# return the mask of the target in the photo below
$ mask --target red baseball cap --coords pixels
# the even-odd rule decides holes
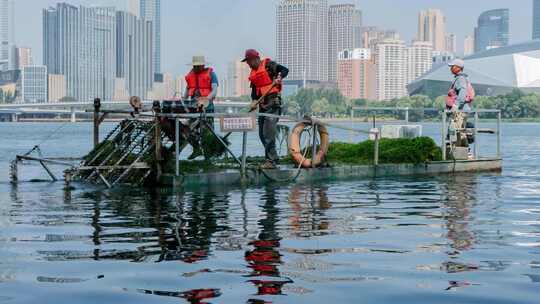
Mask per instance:
[[[259,52],[257,50],[253,49],[247,49],[245,53],[245,57],[242,61],[242,62],[246,62],[248,59],[255,58],[259,58],[260,56]]]

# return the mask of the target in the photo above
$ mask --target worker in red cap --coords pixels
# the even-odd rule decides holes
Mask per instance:
[[[249,78],[252,90],[251,97],[253,101],[251,105],[251,111],[255,111],[258,107],[260,113],[277,115],[281,115],[282,109],[281,90],[282,92],[282,79],[286,78],[289,72],[287,68],[267,58],[261,59],[259,52],[253,49],[248,49],[245,53],[245,57],[243,61],[248,64],[251,70]],[[259,132],[259,137],[265,149],[265,155],[266,161],[261,165],[260,169],[275,169],[279,158],[276,149],[276,140],[278,117],[267,117],[261,116],[258,118]]]

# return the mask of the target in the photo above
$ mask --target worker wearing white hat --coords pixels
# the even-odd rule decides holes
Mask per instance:
[[[446,104],[449,109],[453,108],[457,106],[459,110],[470,111],[471,109],[471,104],[474,98],[475,93],[469,80],[468,75],[464,73],[465,64],[464,60],[460,59],[456,59],[449,63],[448,64],[451,72],[455,78],[449,91],[447,99]]]
[[[182,98],[185,100],[190,100],[196,104],[198,112],[213,113],[214,111],[214,100],[216,97],[219,84],[217,76],[213,69],[210,67],[206,67],[207,63],[204,56],[193,56],[191,65],[192,67],[191,71],[185,76],[186,84],[186,88]],[[199,138],[200,134],[190,134],[188,140],[193,148],[193,153],[187,158],[191,160],[203,155],[203,152],[201,147]],[[214,126],[213,118],[207,118],[207,121],[210,126]],[[195,122],[192,119],[190,123]]]
[[[193,56],[192,61],[189,65],[193,67],[191,71],[185,77],[187,85],[183,97],[185,99],[197,100],[198,103],[206,109],[206,112],[213,112],[213,102],[216,97],[219,84],[217,76],[213,69],[205,66],[209,63],[207,63],[204,56]]]

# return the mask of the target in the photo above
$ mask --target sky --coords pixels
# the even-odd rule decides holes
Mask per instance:
[[[275,7],[279,0],[162,0],[162,70],[177,75],[186,73],[192,55],[198,54],[207,56],[207,60],[212,63],[220,76],[226,73],[227,62],[241,57],[246,48],[257,48],[264,54],[271,57],[275,55]],[[363,26],[378,26],[385,29],[396,29],[405,41],[409,41],[416,36],[418,11],[422,9],[437,8],[442,10],[447,20],[447,32],[456,34],[458,38],[458,46],[461,50],[464,37],[473,34],[477,19],[482,11],[498,8],[510,8],[510,29],[511,43],[523,42],[530,39],[532,30],[532,0],[329,0],[329,4],[340,3],[354,3],[363,11]],[[124,9],[128,0],[15,0],[15,41],[17,45],[32,47],[35,64],[42,64],[42,9],[60,2],[88,5],[111,5]]]

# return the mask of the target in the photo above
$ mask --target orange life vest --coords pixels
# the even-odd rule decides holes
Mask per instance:
[[[267,58],[263,60],[257,69],[252,69],[249,77],[249,81],[254,85],[257,91],[257,95],[261,96],[270,94],[275,93],[280,93],[282,89],[282,85],[273,86],[273,80],[269,74],[266,68],[268,63],[271,60]]]
[[[185,77],[187,84],[189,97],[194,97],[197,90],[200,92],[201,97],[208,97],[212,91],[212,76],[213,68],[208,68],[196,74],[193,70]]]

